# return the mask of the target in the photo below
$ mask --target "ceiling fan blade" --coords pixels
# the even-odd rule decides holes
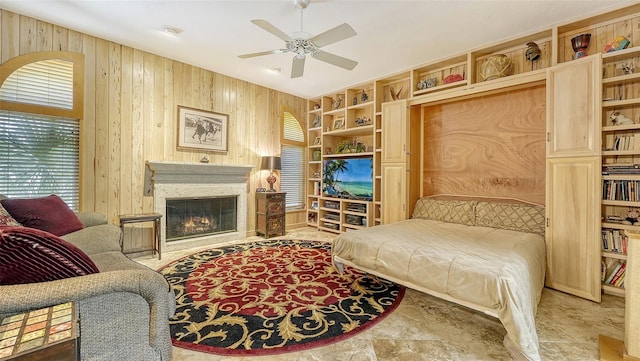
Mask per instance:
[[[295,78],[300,77],[303,75],[304,71],[305,57],[301,58],[299,58],[296,56],[294,56],[292,64],[291,78]]]
[[[266,55],[283,53],[287,50],[280,49],[276,49],[276,50],[267,51],[254,53],[240,55],[237,57],[242,58],[248,58],[261,56]]]
[[[321,47],[343,40],[353,36],[357,35],[354,29],[347,23],[343,23],[343,24],[335,27],[313,37],[308,40],[317,46],[315,47]]]
[[[359,62],[346,58],[330,53],[320,50],[315,51],[312,55],[314,58],[327,63],[349,70],[353,70],[358,63]]]
[[[257,19],[255,20],[251,20],[252,23],[258,26],[274,35],[279,38],[285,41],[291,41],[295,40],[288,35],[265,20]]]

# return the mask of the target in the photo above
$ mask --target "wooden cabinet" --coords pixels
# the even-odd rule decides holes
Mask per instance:
[[[597,54],[548,69],[547,80],[547,157],[593,156],[599,154],[600,148],[599,126],[596,115],[599,111],[600,96],[599,89],[599,72],[601,68],[600,54]]]
[[[406,161],[408,149],[408,126],[407,122],[410,115],[407,106],[406,100],[402,100],[392,102],[384,103],[382,107],[382,139],[381,162],[386,163],[402,163]]]
[[[419,175],[420,163],[419,148],[421,131],[418,119],[412,114],[406,100],[401,100],[382,104],[381,192],[381,223],[386,224],[410,218],[412,208],[419,196]]]
[[[407,176],[407,166],[403,163],[383,163],[381,166],[382,181],[381,197],[382,207],[381,211],[382,219],[382,224],[387,224],[403,220],[408,218],[408,203],[407,191],[408,187]]]
[[[285,234],[285,230],[286,192],[256,192],[256,233],[262,235],[266,238],[270,238],[274,236],[282,236]]]
[[[595,175],[599,174],[600,161],[599,157],[579,157],[575,158],[553,158],[548,160],[546,169],[547,179],[546,208],[548,226],[546,232],[547,263],[546,286],[552,288],[598,302],[600,301],[600,266],[598,194],[599,184]]]
[[[599,206],[600,186],[600,87],[601,55],[597,54],[551,68],[547,72],[547,155],[546,165],[547,263],[546,286],[598,302],[601,298],[600,279],[600,210]]]

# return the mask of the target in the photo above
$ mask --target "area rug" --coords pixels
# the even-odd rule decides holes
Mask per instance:
[[[172,342],[176,346],[193,350],[223,355],[271,355],[304,350],[337,342],[370,328],[392,312],[399,304],[404,294],[404,288],[388,281],[348,268],[341,276],[331,264],[330,244],[325,242],[290,240],[264,240],[202,251],[172,262],[159,270],[171,284],[176,294],[176,314],[170,321]]]

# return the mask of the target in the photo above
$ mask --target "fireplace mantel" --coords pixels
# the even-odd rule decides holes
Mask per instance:
[[[161,214],[161,225],[160,238],[162,250],[170,251],[201,246],[210,246],[218,243],[246,238],[247,222],[247,198],[249,173],[254,166],[242,165],[219,165],[204,163],[189,163],[154,161],[146,161],[144,196],[153,196],[154,204],[154,212]],[[167,200],[184,198],[229,197],[237,197],[236,216],[237,224],[236,232],[232,232],[184,239],[167,243],[166,238]]]
[[[190,163],[176,162],[154,161],[146,161],[144,194],[152,197],[154,184],[227,184],[246,183],[253,165],[220,165],[204,163]]]

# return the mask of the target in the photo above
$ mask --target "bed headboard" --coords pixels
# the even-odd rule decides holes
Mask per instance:
[[[421,197],[416,203],[412,217],[426,219],[477,226],[481,226],[539,234],[544,237],[545,231],[545,210],[543,206],[515,199],[487,198],[444,195]]]

